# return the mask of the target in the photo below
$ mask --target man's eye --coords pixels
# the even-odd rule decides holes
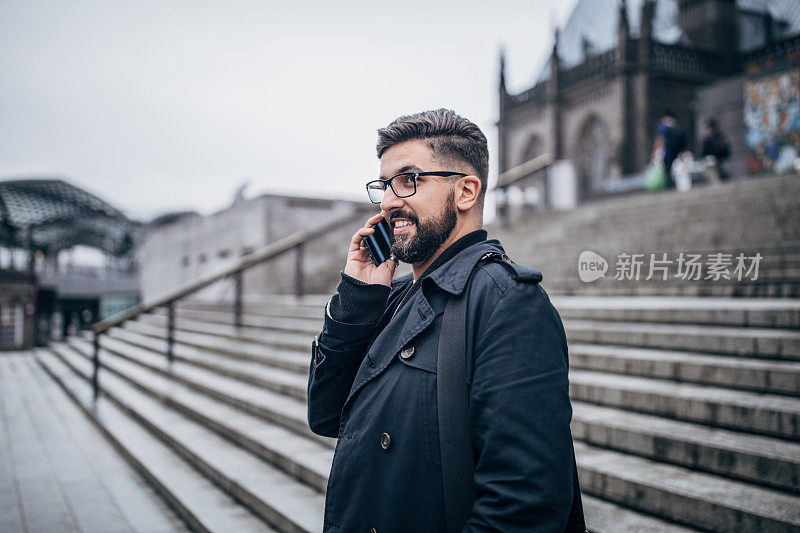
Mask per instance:
[[[415,182],[415,176],[411,175],[407,176],[404,176],[403,179],[404,184],[410,186],[414,184]]]

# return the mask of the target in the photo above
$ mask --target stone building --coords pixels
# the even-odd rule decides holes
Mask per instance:
[[[210,215],[187,214],[161,224],[153,225],[137,250],[143,299],[147,301],[181,285],[230,264],[238,258],[300,231],[324,230],[324,235],[303,246],[302,256],[298,258],[297,253],[288,253],[244,273],[244,285],[248,295],[294,293],[296,271],[301,269],[305,290],[323,292],[335,287],[339,271],[344,266],[345,246],[355,229],[376,210],[367,202],[266,194],[252,199],[239,199],[227,208]],[[226,299],[233,296],[233,279],[208,288],[204,294],[208,298]]]
[[[553,162],[569,160],[574,171],[574,199],[578,201],[641,187],[641,173],[650,161],[656,125],[664,109],[671,109],[687,135],[690,149],[697,148],[701,120],[713,113],[730,135],[733,146],[730,169],[735,174],[745,170],[745,151],[742,130],[742,79],[754,75],[752,62],[768,68],[783,68],[796,62],[800,44],[800,2],[790,0],[579,0],[563,30],[557,30],[549,59],[534,86],[518,94],[510,94],[506,89],[504,52],[501,56],[499,88],[499,150],[498,213],[506,213],[511,192],[548,207],[558,202],[554,195]],[[772,52],[781,54],[781,65],[772,65],[764,59]]]

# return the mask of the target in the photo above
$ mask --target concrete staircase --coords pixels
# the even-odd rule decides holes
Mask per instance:
[[[597,295],[664,295],[762,297],[800,297],[800,176],[790,175],[730,182],[716,187],[701,187],[684,193],[673,191],[614,198],[589,203],[571,212],[547,212],[530,215],[507,228],[496,224],[488,228],[490,236],[499,238],[513,261],[538,268],[544,275],[543,286],[552,294]],[[577,259],[585,249],[598,253],[609,263],[605,277],[589,283],[580,282]],[[622,253],[643,254],[640,280],[616,279],[618,258]],[[681,254],[700,254],[704,263],[699,280],[678,278],[677,260]],[[731,254],[728,278],[706,279],[708,256],[716,253]],[[743,276],[741,281],[733,273],[740,252],[748,258],[761,253],[758,276]],[[649,273],[650,253],[659,261],[665,252],[669,262],[666,280],[657,269],[650,280],[645,280]]]
[[[573,428],[588,525],[592,531],[800,531],[800,301],[791,299],[655,298],[562,296],[552,298],[564,320],[570,344]],[[132,321],[102,337],[100,385],[103,392],[96,405],[90,400],[92,342],[78,337],[37,352],[38,362],[61,384],[194,529],[214,531],[242,530],[321,531],[325,486],[336,441],[312,434],[307,426],[305,401],[311,337],[320,331],[325,296],[298,298],[281,297],[245,306],[244,327],[235,330],[230,304],[189,301],[177,307],[175,361],[170,365],[165,357],[166,315],[157,313]]]
[[[593,531],[800,531],[800,179],[790,176],[736,182],[713,187],[597,201],[570,213],[538,213],[507,228],[489,227],[490,236],[499,238],[513,260],[542,270],[544,283],[564,321],[570,348],[573,429],[588,526]],[[101,340],[100,399],[91,400],[92,345],[89,339],[73,338],[37,352],[37,360],[194,530],[205,531],[321,531],[325,488],[336,441],[311,434],[307,424],[305,403],[311,339],[321,328],[325,296],[292,297],[276,296],[256,302],[250,294],[241,329],[234,328],[231,304],[188,301],[177,306],[175,358],[171,365],[166,358],[166,315],[156,312],[111,330]],[[616,256],[621,253],[666,254],[674,261],[680,253],[762,255],[758,279],[645,280],[647,262],[640,280],[614,280]],[[598,252],[610,262],[606,278],[585,284],[579,280],[577,260],[583,250]]]

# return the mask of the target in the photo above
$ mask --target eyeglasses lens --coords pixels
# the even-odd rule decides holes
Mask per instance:
[[[385,192],[385,185],[381,182],[377,182],[368,184],[367,188],[369,197],[371,202],[376,203],[381,203]]]
[[[396,176],[392,182],[394,190],[399,197],[404,197],[412,195],[415,190],[415,174],[404,174]]]
[[[413,174],[402,174],[393,178],[391,182],[394,193],[399,197],[407,197],[413,195],[416,190],[416,176]],[[381,203],[385,194],[386,188],[389,186],[384,182],[380,181],[376,181],[368,184],[367,188],[370,201],[374,203]]]

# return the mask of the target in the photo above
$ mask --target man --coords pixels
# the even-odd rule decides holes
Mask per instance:
[[[730,145],[728,140],[724,134],[720,131],[717,119],[709,117],[703,121],[703,136],[701,146],[700,158],[704,160],[706,164],[706,173],[711,183],[718,184],[723,179],[727,179],[727,174],[724,170],[722,164],[730,155]]]
[[[673,164],[678,155],[686,149],[687,145],[687,140],[685,134],[678,124],[674,113],[670,110],[665,110],[662,115],[657,127],[654,146],[654,152],[656,155],[656,160],[660,158],[663,163],[667,178],[667,188],[674,188],[675,182],[671,174]]]
[[[324,531],[422,532],[446,529],[437,412],[437,352],[442,316],[449,297],[468,290],[466,328],[471,344],[468,357],[469,409],[476,495],[464,531],[564,531],[573,496],[573,451],[570,430],[571,408],[568,396],[566,337],[559,317],[539,283],[541,273],[509,262],[480,260],[487,252],[504,253],[498,240],[487,240],[481,223],[488,172],[488,150],[485,136],[476,125],[448,110],[441,109],[402,117],[380,130],[377,148],[382,180],[367,186],[373,202],[379,202],[382,209],[352,236],[340,285],[326,307],[324,329],[314,344],[308,388],[308,420],[314,433],[338,439],[326,495]],[[384,216],[393,228],[395,260],[411,263],[413,272],[394,280],[394,259],[375,267],[361,241]],[[468,288],[466,279],[478,264]]]

